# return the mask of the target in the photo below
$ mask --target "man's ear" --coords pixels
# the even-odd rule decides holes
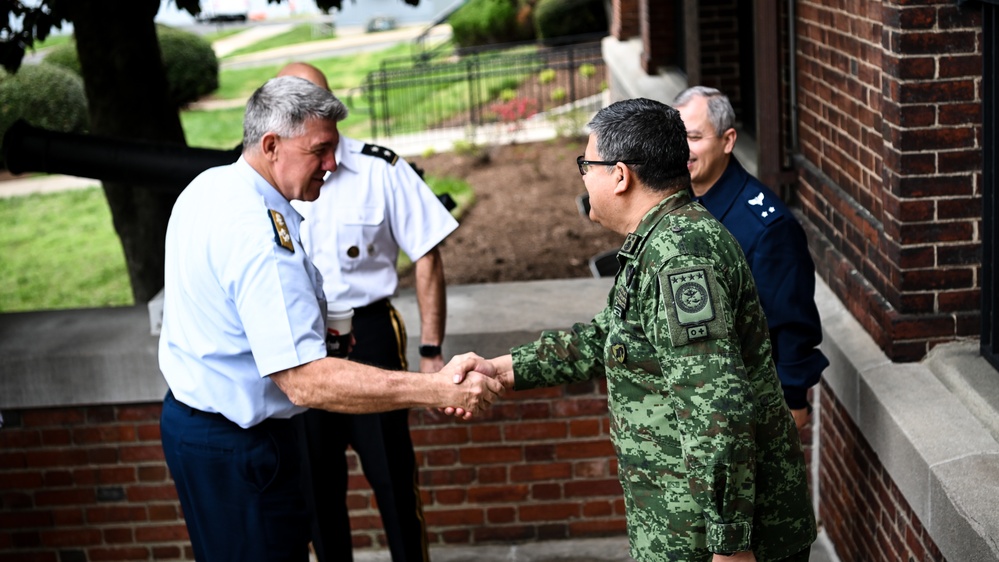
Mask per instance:
[[[724,146],[724,154],[731,154],[734,149],[734,146],[737,138],[737,134],[736,129],[732,128],[728,128],[721,136]]]
[[[614,195],[622,195],[630,188],[636,179],[631,169],[625,164],[618,162],[613,172],[617,181],[613,191]]]
[[[260,141],[262,154],[270,161],[276,160],[280,136],[272,132],[268,132],[263,135]]]

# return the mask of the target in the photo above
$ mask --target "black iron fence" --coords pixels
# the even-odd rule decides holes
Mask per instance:
[[[559,46],[524,44],[477,50],[438,49],[406,57],[386,59],[379,70],[369,74],[361,88],[350,96],[351,110],[369,113],[372,139],[406,136],[426,136],[445,131],[461,131],[465,138],[478,134],[487,136],[521,131],[536,127],[581,127],[588,112],[599,109],[602,93],[607,89],[605,68],[598,39],[582,43]]]

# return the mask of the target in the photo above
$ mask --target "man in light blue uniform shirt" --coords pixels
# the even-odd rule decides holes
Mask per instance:
[[[341,135],[336,153],[337,171],[329,175],[316,202],[295,201],[291,205],[304,216],[301,240],[310,258],[322,274],[324,291],[330,303],[352,308],[355,343],[347,358],[386,369],[407,369],[405,323],[391,302],[398,286],[397,260],[401,249],[414,263],[416,298],[420,315],[420,373],[436,372],[444,366],[441,348],[444,336],[446,313],[446,283],[439,245],[459,224],[409,163],[390,150]],[[375,495],[393,562],[428,562],[428,542],[415,455],[408,422],[409,410],[353,415],[313,409],[303,414],[307,491],[313,513],[313,548],[318,562],[352,562],[353,548],[347,497],[350,470],[345,455],[348,445],[358,455],[365,476]],[[281,69],[277,76],[297,76],[329,90],[323,71],[308,63],[293,62]]]
[[[192,181],[176,202],[167,231],[163,325],[159,349],[160,367],[170,389],[163,406],[161,436],[165,456],[176,486],[197,561],[243,561],[308,560],[309,518],[300,486],[299,445],[292,417],[310,408],[356,413],[418,407],[460,406],[469,415],[482,411],[503,391],[497,381],[479,376],[457,386],[452,378],[458,370],[475,366],[455,360],[439,373],[420,375],[382,370],[326,356],[322,278],[303,251],[300,240],[301,216],[290,206],[290,200],[316,200],[326,173],[336,169],[334,154],[339,138],[336,124],[346,116],[346,108],[329,92],[299,78],[287,77],[271,79],[251,96],[246,108],[242,156],[232,165],[207,170]]]

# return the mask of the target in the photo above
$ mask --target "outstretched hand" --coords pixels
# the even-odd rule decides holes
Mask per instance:
[[[489,362],[473,353],[458,356],[455,356],[444,368],[440,373],[448,375],[457,387],[459,401],[453,402],[454,406],[449,406],[439,410],[448,415],[452,415],[466,420],[477,414],[485,411],[506,390],[502,383],[494,378],[495,369]]]
[[[496,374],[496,368],[487,360],[478,355],[473,352],[469,352],[464,354],[454,356],[446,366],[444,370],[452,373],[452,379],[455,384],[461,384],[469,372],[476,372],[489,377],[494,378]]]
[[[493,378],[502,385],[504,390],[512,389],[513,385],[512,358],[508,355],[489,360],[483,358],[475,353],[469,352],[452,358],[445,370],[452,373],[452,379],[455,384],[462,384],[471,373]],[[470,413],[460,407],[447,407],[439,410],[447,415],[451,415],[465,419],[469,419]]]

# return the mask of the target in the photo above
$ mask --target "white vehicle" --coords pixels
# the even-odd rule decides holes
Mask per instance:
[[[202,0],[202,11],[196,18],[197,22],[206,23],[243,22],[247,21],[249,9],[248,4],[248,0]]]

